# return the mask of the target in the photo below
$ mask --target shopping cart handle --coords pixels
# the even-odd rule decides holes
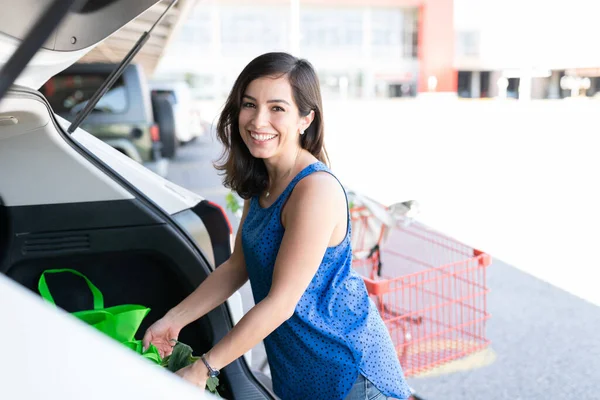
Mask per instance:
[[[388,208],[391,214],[396,217],[405,217],[412,218],[419,213],[419,203],[415,200],[407,200],[409,201],[400,202],[392,204]]]

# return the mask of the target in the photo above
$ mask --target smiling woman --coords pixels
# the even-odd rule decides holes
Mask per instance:
[[[172,351],[167,342],[176,337],[182,327],[201,317],[225,300],[249,279],[256,305],[198,362],[177,372],[187,380],[204,387],[208,378],[264,340],[276,395],[283,399],[370,400],[391,397],[405,400],[411,395],[388,331],[367,292],[364,281],[352,268],[351,230],[347,198],[342,186],[326,164],[327,158],[323,143],[322,101],[316,73],[309,63],[285,53],[268,53],[254,59],[242,72],[232,90],[218,124],[218,136],[225,148],[219,169],[224,171],[224,184],[246,199],[232,256],[220,266],[188,297],[148,330],[145,339],[146,345],[152,342],[163,352]]]

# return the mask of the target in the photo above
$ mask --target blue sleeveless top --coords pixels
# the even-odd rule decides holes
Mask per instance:
[[[314,277],[296,307],[294,314],[264,340],[272,377],[274,391],[281,399],[344,399],[360,374],[367,378],[386,396],[401,399],[409,399],[410,390],[406,383],[392,342],[386,327],[368,294],[363,280],[352,268],[351,233],[350,218],[348,218],[348,229],[344,240],[337,246],[328,248]],[[297,183],[303,178],[314,172],[323,171],[333,174],[323,163],[317,162],[308,166],[299,173],[271,206],[264,208],[260,207],[257,196],[252,198],[249,211],[242,228],[242,239],[244,256],[255,303],[262,301],[268,295],[272,282],[273,268],[284,233],[280,218],[282,208]]]

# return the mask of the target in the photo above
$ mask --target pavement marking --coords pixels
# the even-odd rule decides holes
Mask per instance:
[[[497,358],[497,354],[489,345],[488,347],[471,354],[443,364],[439,366],[411,376],[411,378],[428,378],[451,374],[458,372],[463,372],[485,367],[491,365]],[[447,343],[454,348],[459,346]]]

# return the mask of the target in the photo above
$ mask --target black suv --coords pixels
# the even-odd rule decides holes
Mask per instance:
[[[81,126],[88,132],[104,141],[124,154],[155,171],[160,171],[162,158],[175,158],[177,145],[175,130],[173,107],[167,97],[151,96],[143,70],[140,65],[130,64],[125,69],[123,73],[100,99]],[[71,122],[75,119],[78,113],[82,111],[94,94],[117,66],[113,64],[90,63],[92,64],[77,63],[49,79],[40,90],[48,100],[55,113]]]

